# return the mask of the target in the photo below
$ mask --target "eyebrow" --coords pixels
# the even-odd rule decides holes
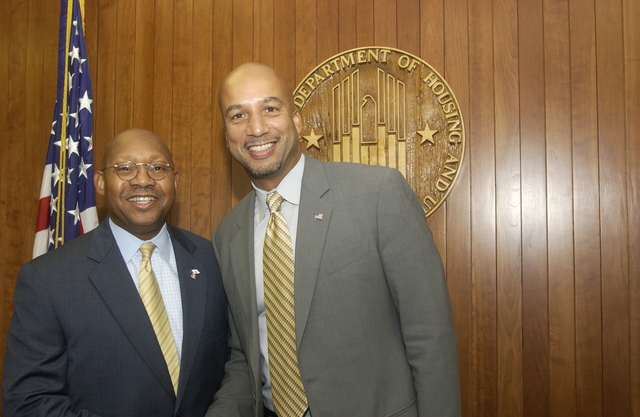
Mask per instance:
[[[280,98],[273,96],[269,97],[266,97],[260,101],[264,104],[274,101],[283,105],[284,105],[284,103]],[[227,108],[225,112],[225,116],[228,115],[231,111],[239,109],[243,107],[243,105],[241,104],[235,104],[228,107]]]

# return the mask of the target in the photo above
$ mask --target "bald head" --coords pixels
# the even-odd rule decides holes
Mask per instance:
[[[281,74],[272,68],[263,64],[253,62],[249,62],[238,66],[233,70],[223,79],[219,95],[219,104],[223,119],[229,110],[228,105],[228,97],[235,94],[237,90],[250,90],[256,81],[267,82],[271,83],[279,89],[279,99],[283,101],[286,106],[293,109],[293,92],[287,79]]]
[[[162,159],[173,165],[173,162],[170,150],[160,138],[152,132],[144,129],[134,128],[122,132],[118,134],[106,145],[102,161],[103,168],[123,161],[114,159],[120,159],[121,150],[126,146],[132,148],[156,149],[159,154],[163,156]],[[135,160],[133,157],[129,160]]]

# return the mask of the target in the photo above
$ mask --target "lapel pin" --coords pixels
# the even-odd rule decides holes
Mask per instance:
[[[321,213],[314,213],[314,220],[322,220],[323,218],[323,214]]]
[[[196,279],[196,275],[200,274],[200,271],[197,269],[191,269],[190,274],[191,279]]]

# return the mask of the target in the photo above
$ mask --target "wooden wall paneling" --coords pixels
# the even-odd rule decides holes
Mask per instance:
[[[321,61],[335,55],[340,52],[356,48],[357,44],[357,24],[361,16],[358,15],[356,9],[356,0],[338,0],[338,4],[337,8],[338,12],[337,30],[338,34],[338,47],[336,51],[331,51],[325,56],[322,55],[320,50],[319,61]]]
[[[444,7],[445,2],[442,0],[421,0],[419,9],[420,21],[420,57],[426,61],[438,71],[444,71],[445,21],[451,22],[451,24],[455,24],[453,17],[449,18],[445,16]],[[463,21],[467,22],[469,17],[465,16]],[[468,53],[465,58],[468,62]]]
[[[472,294],[471,235],[470,166],[467,146],[458,177],[447,199],[446,212],[447,223],[446,250],[447,279],[454,315],[458,344],[462,408],[463,415],[470,415],[472,407],[471,400],[471,380],[472,358],[470,354],[472,347]],[[465,125],[467,145],[469,140],[467,119],[469,106],[469,67],[468,0],[451,0],[446,3],[446,12],[449,17],[445,23],[447,35],[447,52],[444,76],[455,93]]]
[[[235,0],[233,3],[232,29],[233,67],[234,68],[243,63],[254,61],[253,47],[252,43],[254,30],[254,22],[261,17],[254,14],[254,5],[252,0]],[[251,188],[250,181],[244,169],[240,164],[233,160],[231,173],[233,190],[232,206],[242,199]]]
[[[297,13],[295,0],[278,0],[274,2],[274,62],[273,67],[290,81],[293,89],[297,85],[296,72],[296,28],[299,23],[296,20]]]
[[[445,56],[447,56],[446,49],[446,43],[450,42],[448,30],[449,25],[454,25],[452,18],[445,18],[447,12],[451,13],[456,8],[451,3],[438,0],[422,0],[418,9],[408,11],[420,16],[420,26],[429,36],[421,36],[420,50],[424,55],[420,56],[448,81],[446,74]],[[428,222],[445,267],[445,270],[448,274],[447,229],[448,197],[436,211],[429,216]],[[452,86],[453,92],[457,93],[456,88]]]
[[[396,16],[397,26],[397,48],[420,57],[421,43],[420,45],[421,38],[419,35],[421,30],[420,25],[420,0],[405,0],[398,4]]]
[[[192,140],[192,128],[193,90],[194,86],[193,71],[195,58],[193,52],[194,37],[193,18],[194,0],[183,0],[178,7],[174,8],[173,68],[173,85],[171,145],[174,161],[180,172],[180,180],[183,190],[172,211],[172,221],[175,225],[191,230],[192,196],[195,191],[194,176],[192,170],[194,166]]]
[[[574,416],[576,408],[575,403],[575,323],[573,249],[572,192],[572,162],[570,80],[568,2],[563,0],[545,0],[543,4],[544,15],[545,87],[547,158],[548,261],[549,273],[549,298],[551,409],[551,416]]]
[[[97,21],[94,21],[96,28],[91,30],[97,35],[97,54],[95,63],[89,62],[92,78],[92,85],[94,96],[93,108],[94,114],[93,152],[94,162],[98,165],[98,169],[103,168],[102,161],[105,145],[116,133],[116,84],[117,44],[115,34],[117,30],[117,2],[109,0],[93,0],[93,3],[87,2],[84,9],[98,8]],[[100,220],[107,216],[104,207],[104,201],[102,197],[96,195]]]
[[[494,77],[498,82],[494,83],[495,99],[496,187],[497,264],[498,354],[498,416],[522,415],[523,392],[522,371],[522,306],[521,185],[519,111],[519,102],[517,0],[496,0],[493,6]]]
[[[356,47],[371,46],[392,46],[388,45],[376,44],[374,38],[374,0],[356,0],[356,17],[357,21],[356,28]]]
[[[43,169],[49,140],[50,124],[48,129],[43,129],[42,124],[32,122],[42,115],[45,107],[49,110],[50,117],[52,117],[55,98],[46,105],[43,94],[44,69],[54,72],[57,68],[57,54],[43,55],[43,38],[59,32],[47,33],[36,28],[45,28],[45,9],[38,4],[27,3],[29,20],[26,24],[34,29],[26,29],[27,46],[24,52],[26,56],[26,65],[23,70],[26,76],[25,83],[26,94],[23,99],[23,104],[28,121],[23,127],[23,132],[20,136],[23,146],[21,161],[37,161],[31,169],[25,169],[21,170],[25,187],[21,190],[23,202],[37,202],[39,198],[39,191],[35,194],[28,194],[28,184],[37,184],[42,182]],[[32,252],[34,236],[30,236],[28,232],[35,233],[35,221],[37,214],[37,204],[24,204],[21,215],[23,235],[21,253],[26,255]],[[44,60],[45,55],[55,57],[52,61]]]
[[[543,10],[541,1],[533,0],[519,2],[518,9],[520,113],[522,212],[522,274],[523,380],[523,417],[548,416],[550,391],[549,380],[549,347],[547,263],[546,176],[544,92]]]
[[[340,26],[342,22],[342,16],[339,14],[340,4],[339,0],[326,0],[321,2],[317,2],[317,8],[316,49],[316,58],[312,68],[309,68],[310,71],[321,62],[333,56],[342,51],[339,47],[339,39],[342,34],[347,34],[348,30],[342,31]]]
[[[175,87],[173,77],[174,73],[173,66],[174,49],[184,47],[174,45],[174,2],[160,1],[154,4],[154,29],[153,62],[154,67],[153,78],[153,101],[152,112],[153,131],[165,141],[172,150],[173,119],[172,115],[173,103],[173,96],[176,86],[180,86],[180,80],[175,80]],[[171,221],[174,215],[170,215]]]
[[[323,26],[318,25],[318,18],[315,0],[295,0],[296,19],[295,32],[295,50],[294,54],[296,63],[295,72],[295,78],[291,83],[293,88],[306,77],[309,72],[315,68],[317,60],[317,46],[316,39],[322,35],[318,32],[318,28]]]
[[[634,0],[582,2],[575,0],[411,0],[404,2],[377,0],[331,0],[319,3],[306,0],[190,0],[185,4],[149,0],[86,0],[85,32],[94,91],[94,165],[99,169],[105,144],[117,131],[134,125],[151,129],[166,141],[179,159],[180,183],[177,206],[169,219],[207,238],[231,207],[251,188],[243,168],[233,169],[217,104],[218,89],[223,77],[237,64],[252,60],[275,66],[295,85],[319,62],[348,49],[371,45],[395,47],[417,54],[445,76],[462,106],[467,132],[467,155],[455,186],[444,205],[429,220],[445,262],[458,334],[464,416],[492,417],[504,415],[543,416],[640,417],[640,151],[638,117],[640,102],[640,3]],[[0,61],[0,122],[4,133],[0,157],[0,216],[2,289],[0,295],[1,356],[4,352],[4,338],[13,309],[12,299],[18,267],[31,258],[35,215],[55,96],[60,1],[10,0],[0,3],[0,45],[6,53]],[[105,216],[104,204],[99,200],[100,218]]]
[[[375,45],[393,47],[397,47],[397,6],[397,0],[373,0],[373,15],[374,33],[373,31]]]
[[[10,76],[11,72],[10,57],[12,45],[11,31],[12,1],[0,2],[0,47],[5,53],[0,61],[0,108],[8,109],[10,100]],[[8,194],[9,188],[8,164],[9,160],[9,150],[6,143],[0,153],[0,200],[0,249],[3,254],[8,254],[9,238],[10,232],[9,227],[10,223],[7,214],[7,206],[13,197]],[[0,278],[2,282],[0,289],[0,327],[2,335],[6,335],[13,309],[12,296],[14,287],[12,275],[11,260],[6,256],[1,256],[0,261]],[[4,111],[0,119],[5,132],[9,126],[9,119],[8,112]],[[6,342],[3,336],[0,344],[0,355],[4,356]],[[4,365],[0,363],[0,371]],[[9,142],[6,137],[3,142]]]
[[[213,33],[212,56],[213,60],[212,77],[213,106],[212,115],[212,147],[211,151],[212,169],[212,196],[211,221],[212,233],[232,206],[232,199],[231,157],[226,147],[223,123],[218,104],[218,94],[223,77],[232,69],[233,59],[233,52],[231,43],[232,35],[232,2],[216,1],[213,5]]]
[[[135,20],[133,48],[133,56],[129,57],[133,62],[133,98],[132,127],[142,128],[153,131],[154,86],[154,54],[155,20],[155,0],[135,0]],[[128,57],[120,57],[125,60]]]
[[[472,394],[470,416],[498,416],[497,336],[496,239],[496,196],[494,102],[494,79],[492,33],[492,0],[469,1],[469,99],[472,104],[468,113],[468,152],[471,175],[471,234],[473,238],[471,248],[473,270],[472,277],[472,315],[473,319],[471,388]]]
[[[130,1],[118,0],[116,7],[116,31],[110,35],[115,37],[115,83],[111,88],[115,89],[115,132],[116,134],[126,129],[133,127],[134,113],[134,72],[136,56],[134,54],[136,41],[136,29],[138,25],[136,10],[136,1]]]
[[[5,152],[8,156],[6,162],[6,175],[3,179],[6,183],[7,195],[14,196],[6,201],[6,226],[8,231],[6,240],[7,244],[4,254],[7,258],[7,266],[12,287],[15,286],[15,277],[23,259],[31,256],[24,251],[22,243],[25,237],[22,231],[26,230],[22,214],[25,202],[23,191],[25,187],[24,178],[22,174],[28,151],[23,141],[24,129],[28,121],[25,110],[24,101],[27,94],[27,56],[24,52],[27,48],[27,38],[18,22],[28,22],[28,14],[29,4],[25,2],[11,1],[10,22],[11,31],[10,40],[11,46],[7,53],[9,61],[9,79],[8,102],[6,109],[7,119],[7,127],[4,131],[6,144]]]
[[[629,284],[628,220],[626,191],[627,191],[625,120],[624,103],[625,91],[623,37],[622,3],[597,0],[595,4],[598,89],[598,108],[600,187],[600,209],[602,256],[601,262],[602,270],[603,367],[603,386],[604,416],[627,416],[631,414],[630,379],[630,353],[629,349],[630,311],[628,292]]]
[[[233,1],[232,16],[232,20],[233,24],[232,29],[233,32],[231,40],[233,51],[233,68],[243,63],[253,61],[254,59],[254,49],[252,44],[255,30],[255,22],[262,17],[256,14],[258,10],[254,10],[254,5],[253,0],[240,0]]]
[[[190,230],[202,236],[210,239],[213,231],[211,224],[211,215],[213,194],[212,185],[212,178],[213,174],[211,153],[212,149],[212,116],[215,111],[212,86],[213,12],[213,3],[208,0],[193,0],[193,19],[191,33],[193,63],[192,67],[193,77],[191,89],[191,134],[189,138],[192,144],[190,160],[187,167],[191,170],[191,179],[190,184],[181,183],[180,187],[190,193],[191,197],[190,212]]]
[[[254,0],[255,19],[254,20],[254,39],[253,43],[254,51],[254,61],[273,67],[274,53],[273,55],[274,41],[274,0]]]
[[[571,0],[569,5],[571,74],[571,106],[573,145],[573,202],[575,265],[576,387],[576,415],[585,417],[602,415],[602,331],[600,263],[600,238],[598,172],[598,134],[595,49],[595,15],[594,4]]]
[[[629,278],[630,330],[630,365],[631,417],[640,417],[640,243],[640,136],[640,122],[638,116],[640,112],[640,26],[638,22],[640,15],[640,2],[633,0],[623,0],[623,6],[625,89],[625,117],[628,179],[627,180],[628,206]]]

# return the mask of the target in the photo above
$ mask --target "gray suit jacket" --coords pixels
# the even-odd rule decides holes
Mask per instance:
[[[22,266],[17,279],[15,295],[15,310],[8,333],[3,379],[3,416],[97,416],[138,417],[203,416],[223,377],[224,363],[228,356],[228,311],[218,267],[210,241],[184,230],[168,225],[177,262],[182,298],[184,330],[178,397],[174,393],[167,367],[149,318],[107,222],[103,222],[98,228]],[[201,272],[194,280],[190,278],[191,268]]]
[[[299,367],[313,417],[338,416],[460,416],[460,399],[456,340],[448,292],[440,258],[420,205],[409,186],[398,171],[376,166],[322,162],[307,157],[303,176],[297,235],[295,269],[295,309]],[[226,218],[215,232],[214,245],[220,264],[231,313],[231,359],[227,364],[225,380],[207,416],[262,416],[261,381],[253,248],[255,192],[250,192]],[[322,213],[322,219],[316,219],[315,213]]]

